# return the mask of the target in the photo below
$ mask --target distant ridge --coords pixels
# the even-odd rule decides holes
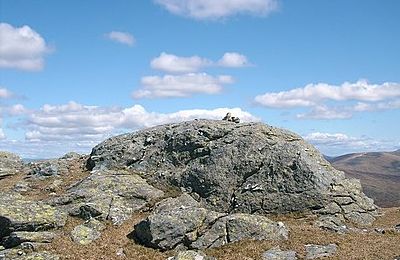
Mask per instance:
[[[392,152],[379,152],[357,153],[353,153],[334,157],[324,156],[336,168],[345,172],[348,177],[360,179],[364,191],[366,195],[374,199],[377,205],[384,207],[396,207],[400,206],[400,149]]]

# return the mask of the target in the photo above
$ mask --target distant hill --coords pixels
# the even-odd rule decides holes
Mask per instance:
[[[345,172],[348,177],[360,179],[364,191],[366,195],[374,199],[377,205],[384,207],[396,207],[400,206],[400,150],[392,152],[383,152],[355,153],[335,157],[324,156],[334,167]]]

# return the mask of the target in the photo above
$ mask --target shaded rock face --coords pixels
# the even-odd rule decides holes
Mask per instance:
[[[8,176],[16,174],[17,172],[22,170],[24,166],[24,164],[19,156],[16,155],[12,153],[0,151],[0,180]]]
[[[205,208],[223,213],[256,213],[260,214],[314,211],[324,215],[334,216],[360,224],[370,224],[374,219],[377,209],[373,202],[362,193],[360,183],[356,180],[345,179],[344,174],[334,169],[321,155],[316,149],[307,143],[299,136],[290,132],[259,123],[246,123],[238,124],[225,121],[203,120],[195,120],[188,122],[165,125],[111,138],[100,144],[93,149],[87,164],[89,169],[118,168],[127,168],[141,172],[148,181],[158,187],[165,185],[182,188],[200,201]]]
[[[99,170],[101,171],[93,171],[91,175],[79,182],[69,189],[67,194],[61,197],[54,199],[49,202],[51,205],[64,207],[67,212],[73,216],[78,216],[85,219],[97,218],[101,220],[110,220],[115,224],[120,224],[128,218],[135,212],[144,208],[148,202],[155,200],[164,196],[164,192],[149,185],[146,180],[135,174],[124,171]]]
[[[146,219],[137,224],[131,236],[137,241],[147,246],[163,250],[178,249],[186,248],[193,249],[203,249],[221,246],[228,243],[235,242],[245,239],[262,240],[284,240],[288,238],[288,231],[282,222],[274,222],[263,216],[252,215],[240,213],[230,214],[223,214],[208,210],[200,207],[199,203],[197,202],[186,193],[177,198],[169,198],[164,200],[157,204],[153,213]]]

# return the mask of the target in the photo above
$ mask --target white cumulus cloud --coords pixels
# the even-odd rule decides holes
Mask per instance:
[[[180,57],[175,55],[162,52],[159,57],[154,58],[151,62],[151,68],[172,73],[181,73],[194,72],[198,71],[202,68],[211,65],[212,63],[211,61],[204,58],[198,56],[184,57]]]
[[[364,136],[359,137],[355,137],[342,133],[331,133],[315,132],[307,134],[304,138],[306,140],[317,147],[321,152],[327,155],[340,155],[345,153],[356,152],[381,151],[392,151],[398,149],[399,145],[394,143],[393,140],[379,140]]]
[[[244,67],[249,65],[249,63],[246,56],[243,55],[235,52],[227,52],[229,53],[225,53],[218,63],[220,66],[227,67],[236,67],[236,68],[240,67]]]
[[[108,33],[107,32],[106,37],[109,39],[116,42],[124,44],[129,46],[133,46],[135,42],[135,39],[133,35],[129,33],[125,32],[116,31],[112,31]]]
[[[250,65],[246,56],[242,54],[234,52],[228,52],[223,55],[221,59],[217,62],[195,55],[195,56],[184,57],[162,52],[159,56],[153,59],[150,64],[153,69],[159,70],[171,73],[182,73],[197,72],[202,69],[206,67],[214,66],[225,67],[238,68]]]
[[[239,14],[265,15],[277,9],[278,7],[278,0],[156,0],[154,1],[170,12],[174,14],[201,20],[210,19],[217,19],[234,15]]]
[[[225,75],[216,76],[211,76],[205,73],[187,73],[189,74],[177,75],[166,75],[162,77],[158,76],[146,76],[141,79],[141,89],[134,91],[132,96],[135,98],[154,98],[177,97],[188,97],[194,94],[216,94],[222,92],[222,85],[233,83],[233,77]]]
[[[400,107],[400,83],[391,82],[387,82],[380,84],[371,84],[364,80],[360,80],[354,83],[346,82],[340,85],[330,85],[325,83],[309,84],[302,88],[298,88],[286,91],[276,92],[269,92],[255,97],[254,101],[261,106],[273,108],[287,108],[309,107],[312,109],[309,112],[297,115],[298,118],[321,119],[340,119],[349,118],[356,112],[383,110],[394,109]],[[330,105],[334,102],[334,106]],[[356,104],[350,104],[356,102]]]
[[[35,71],[43,69],[44,65],[44,55],[50,51],[50,49],[41,35],[28,26],[16,27],[6,23],[0,23],[0,68],[7,68],[24,70]]]
[[[2,128],[0,128],[0,140],[6,139],[6,137],[4,133]]]

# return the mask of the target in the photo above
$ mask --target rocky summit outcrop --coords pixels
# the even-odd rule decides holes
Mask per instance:
[[[288,231],[282,222],[274,222],[263,216],[252,215],[240,213],[232,214],[224,214],[208,210],[204,208],[188,194],[184,194],[179,197],[166,199],[158,203],[150,216],[136,225],[132,235],[135,240],[147,246],[163,250],[190,248],[188,249],[203,249],[221,246],[228,243],[235,242],[246,239],[257,240],[283,240],[288,239]]]
[[[204,209],[227,214],[239,213],[258,214],[301,212],[312,212],[335,218],[335,222],[348,221],[367,225],[373,222],[377,213],[377,209],[372,200],[363,194],[360,183],[354,179],[346,179],[343,173],[333,168],[316,149],[294,133],[260,123],[238,123],[216,120],[196,120],[187,122],[160,126],[110,138],[93,149],[87,164],[89,169],[106,169],[123,168],[138,172],[152,185],[161,189],[180,188],[199,201]]]

